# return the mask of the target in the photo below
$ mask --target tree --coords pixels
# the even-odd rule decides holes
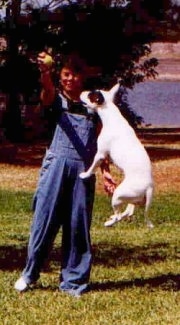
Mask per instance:
[[[57,68],[61,63],[61,56],[73,51],[79,53],[87,62],[92,67],[91,71],[95,72],[89,80],[88,87],[109,87],[117,78],[121,80],[121,84],[124,90],[128,87],[132,88],[135,83],[143,81],[148,78],[153,78],[157,75],[155,69],[158,63],[155,58],[148,58],[151,51],[151,44],[157,37],[160,33],[158,28],[164,20],[171,16],[169,12],[172,7],[170,0],[153,2],[148,0],[135,0],[131,1],[121,0],[117,1],[109,0],[59,1],[47,0],[39,1],[13,1],[13,7],[11,7],[11,15],[7,21],[5,32],[9,40],[9,45],[12,56],[12,61],[17,62],[14,58],[20,55],[20,51],[28,55],[29,52],[37,52],[45,48],[52,47],[56,58],[56,62]],[[26,89],[16,89],[16,92],[22,90],[25,92],[29,91]],[[23,10],[23,14],[20,10],[20,3]],[[12,85],[16,83],[15,76]],[[26,77],[31,74],[30,69]],[[25,85],[25,82],[21,82],[20,85]],[[10,68],[8,73],[12,73]],[[33,83],[37,88],[37,83]],[[30,80],[34,81],[33,76]]]

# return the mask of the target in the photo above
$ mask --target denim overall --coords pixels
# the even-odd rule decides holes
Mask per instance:
[[[89,112],[81,104],[80,111],[76,112],[71,111],[68,107],[67,101],[62,95],[58,95],[58,109],[59,111],[57,124],[52,142],[44,157],[37,188],[34,198],[34,215],[28,249],[28,256],[25,268],[23,272],[23,277],[28,285],[39,278],[39,274],[57,233],[60,227],[62,227],[62,267],[60,279],[60,289],[64,291],[74,290],[79,294],[87,290],[90,273],[92,256],[91,249],[90,237],[89,233],[91,221],[95,187],[95,175],[86,180],[80,179],[79,174],[91,165],[96,149],[96,143],[97,137],[96,133],[97,125],[97,121],[94,114]]]

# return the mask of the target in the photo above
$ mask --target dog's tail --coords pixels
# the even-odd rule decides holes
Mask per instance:
[[[154,226],[153,224],[148,217],[149,208],[151,204],[153,195],[153,185],[151,185],[147,188],[145,196],[145,208],[144,215],[145,221],[147,225],[149,228],[153,228]]]

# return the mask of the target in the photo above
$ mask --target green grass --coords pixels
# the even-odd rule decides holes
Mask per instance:
[[[19,295],[13,288],[14,283],[21,271],[25,263],[27,244],[31,220],[31,206],[32,193],[0,191],[0,307],[0,325],[70,325],[82,324],[87,325],[106,325],[114,324],[131,325],[135,324],[142,325],[180,325],[180,309],[179,282],[180,266],[178,262],[179,234],[179,213],[180,209],[179,194],[175,192],[155,197],[150,212],[151,218],[155,225],[154,230],[148,230],[144,223],[143,216],[143,210],[139,208],[136,211],[136,218],[131,222],[124,221],[110,228],[104,228],[103,223],[111,214],[110,199],[104,196],[97,196],[94,207],[94,213],[91,232],[94,258],[91,276],[92,291],[78,299],[70,297],[58,291],[59,269],[59,249],[61,238],[61,232],[57,236],[54,247],[47,264],[43,270],[41,278],[34,289]]]

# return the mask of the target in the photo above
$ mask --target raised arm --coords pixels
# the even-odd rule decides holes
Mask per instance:
[[[42,88],[40,96],[41,101],[43,106],[48,106],[52,104],[54,100],[55,96],[55,87],[52,80],[52,70],[53,60],[51,56],[45,52],[40,52],[37,59],[38,62],[41,74],[40,80],[41,82]]]

